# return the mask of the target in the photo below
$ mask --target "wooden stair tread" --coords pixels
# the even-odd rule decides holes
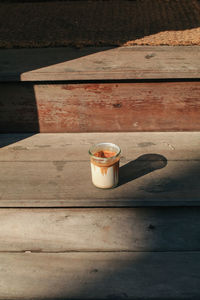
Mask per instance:
[[[75,80],[118,80],[141,79],[166,79],[189,78],[200,78],[200,46],[133,46],[131,47],[121,47],[115,48],[107,47],[91,47],[80,49],[68,48],[20,49],[0,49],[0,81],[42,81]]]
[[[0,248],[0,252],[21,252],[25,251],[40,252],[49,252],[53,253],[75,251],[81,252],[90,251],[99,251],[103,252],[108,251],[171,251],[196,251],[200,249],[200,242],[199,238],[200,230],[200,207],[142,207],[132,208],[127,208],[40,208],[8,208],[0,209],[0,233],[1,239]]]
[[[0,191],[0,207],[96,207],[100,206],[104,207],[167,206],[200,206],[199,172],[200,154],[199,147],[200,133],[194,132],[192,133],[110,133],[62,134],[39,134],[17,142],[11,145],[5,146],[15,140],[27,137],[27,135],[1,135],[1,145],[6,147],[1,148]],[[90,167],[88,153],[88,147],[98,141],[108,141],[118,143],[122,149],[121,170],[121,185],[111,190],[105,190],[97,189],[92,185],[90,175]]]
[[[115,253],[61,253],[57,254],[21,253],[0,253],[1,268],[0,271],[1,278],[0,295],[0,299],[106,299],[110,298],[115,299],[129,298],[130,299],[147,299],[151,300],[160,299],[189,299],[199,299],[200,295],[199,284],[200,252],[162,252],[151,253],[149,252],[123,253],[117,252]]]

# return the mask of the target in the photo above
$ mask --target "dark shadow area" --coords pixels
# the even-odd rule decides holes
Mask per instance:
[[[113,197],[121,199],[122,203],[128,199],[130,199],[130,206],[138,205],[145,206],[151,205],[156,206],[199,206],[200,196],[199,188],[200,184],[200,164],[198,159],[178,160],[168,160],[161,155],[155,154],[146,154],[133,161],[128,163],[120,168],[120,176],[119,185],[116,189],[116,191],[110,191],[110,194],[113,193]],[[158,161],[154,161],[154,157],[157,157]]]
[[[199,185],[200,187],[200,164],[199,160],[188,160],[188,163],[180,161],[177,169],[173,169],[163,176],[156,179],[158,180],[148,180],[145,185],[140,188],[144,191],[148,193],[149,197],[153,196],[157,198],[159,197],[162,198],[164,194],[168,195],[172,201],[180,200],[181,201],[188,200],[194,201],[200,201]],[[170,161],[171,167],[175,162]]]
[[[120,186],[140,177],[141,177],[156,170],[163,168],[167,165],[167,160],[164,156],[157,154],[145,154],[130,162],[120,167],[119,174],[119,186]]]
[[[34,135],[36,133],[18,134],[20,133],[15,134],[11,133],[13,134],[8,134],[4,133],[6,134],[1,134],[0,144],[0,148],[2,148],[11,144],[13,144],[17,142],[25,139],[30,137]],[[20,149],[20,146],[19,147]]]
[[[0,83],[0,134],[5,134],[0,136],[0,148],[19,141],[40,131],[39,125],[38,110],[33,87],[33,84],[29,83],[24,84],[22,83],[13,83],[8,82],[4,83]],[[29,133],[27,134],[21,134],[19,133]]]
[[[34,51],[30,51],[30,49],[15,49],[14,51],[11,49],[0,49],[0,67],[1,65],[0,74],[0,81],[10,80],[11,81],[17,81],[21,80],[21,75],[25,72],[34,71],[41,68],[48,67],[62,63],[75,60],[89,55],[108,50],[114,47],[88,47],[79,49],[71,47],[67,47],[65,48],[45,48],[37,49]],[[39,77],[33,81],[40,82],[42,78]],[[66,72],[72,72],[75,70],[67,69]],[[48,69],[44,71],[48,74]]]
[[[11,83],[7,82],[5,83],[0,83],[0,88],[1,92],[0,99],[0,133],[19,133],[23,132],[26,133],[30,133],[39,132],[38,112],[33,85],[32,83]]]

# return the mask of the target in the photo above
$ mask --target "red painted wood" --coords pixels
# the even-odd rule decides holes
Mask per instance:
[[[167,82],[158,83],[141,83],[75,84],[35,85],[29,84],[0,84],[1,97],[0,102],[0,132],[25,132],[29,131],[52,132],[88,132],[159,131],[200,131],[200,82]]]

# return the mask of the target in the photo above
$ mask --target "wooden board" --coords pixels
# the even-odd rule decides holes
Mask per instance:
[[[122,151],[121,156],[121,161],[124,162],[134,160],[143,155],[150,154],[161,154],[168,160],[182,161],[187,160],[200,160],[200,132],[146,132],[138,133],[134,132],[120,133],[112,132],[114,133],[70,133],[26,134],[0,134],[0,162],[6,162],[47,161],[84,161],[88,162],[89,160],[88,149],[94,144],[101,142],[111,142],[119,145]],[[160,157],[154,157],[154,159],[158,159]]]
[[[86,206],[90,207],[97,206],[123,206],[183,206],[188,205],[196,206],[200,205],[200,188],[199,181],[200,161],[168,161],[166,166],[166,160],[162,157],[155,161],[150,160],[148,154],[144,161],[143,158],[129,162],[120,169],[121,179],[120,186],[111,190],[103,190],[95,188],[91,183],[90,168],[89,162],[83,162],[79,161],[73,162],[68,161],[36,162],[0,162],[0,207],[18,207],[23,206],[46,207],[58,207],[62,206],[79,207]]]
[[[141,83],[104,83],[76,84],[13,84],[5,83],[0,84],[0,91],[1,95],[0,102],[0,132],[76,132],[98,132],[149,131],[200,131],[200,102],[199,98],[200,92],[200,82],[159,82],[155,83],[145,82]]]
[[[0,81],[37,81],[80,80],[113,80],[132,79],[191,78],[200,78],[200,46],[176,46],[172,47],[168,46],[134,46],[132,47],[120,47],[116,48],[90,47],[81,49],[67,48],[33,49],[16,49],[0,50]]]
[[[0,252],[26,251],[39,252],[98,251],[196,251],[200,250],[200,243],[199,239],[200,231],[200,208],[163,208],[121,208],[74,209],[0,209]]]
[[[200,256],[199,252],[155,253],[123,253],[117,252],[115,253],[76,253],[54,254],[0,254],[0,261],[1,265],[0,274],[1,279],[0,294],[0,299],[63,299],[143,299],[152,300],[159,299],[163,300],[170,299],[176,300],[184,299],[186,300],[199,299],[200,295],[199,287],[200,281],[199,275],[200,263]]]
[[[125,135],[120,144],[125,156],[121,161],[120,176],[120,184],[117,188],[110,190],[103,190],[95,188],[91,183],[90,166],[88,154],[88,149],[93,141],[97,141],[104,134],[99,134],[94,138],[95,134],[88,134],[89,140],[86,135],[76,134],[73,142],[73,135],[61,135],[54,140],[52,135],[47,136],[48,144],[32,144],[29,150],[17,143],[13,146],[2,148],[2,159],[0,163],[0,207],[32,207],[58,207],[63,206],[72,207],[115,206],[119,207],[132,206],[180,206],[195,206],[200,204],[199,175],[200,166],[199,153],[200,142],[199,133],[194,133],[187,139],[189,133],[169,134],[169,140],[166,133],[154,134],[155,140],[158,146],[154,147],[145,133],[142,143],[142,134],[138,141],[134,139],[129,143],[131,135]],[[113,135],[112,141],[119,140],[120,134]],[[56,147],[56,139],[61,140]],[[108,142],[110,135],[104,137]],[[139,147],[134,150],[133,143]],[[56,148],[60,149],[55,156]],[[68,149],[67,143],[71,144]],[[41,135],[41,139],[46,135]],[[176,140],[176,144],[171,143]],[[48,146],[50,150],[48,155]]]

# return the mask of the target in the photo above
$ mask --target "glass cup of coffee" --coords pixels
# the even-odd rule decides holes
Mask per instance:
[[[119,164],[121,151],[120,147],[112,143],[100,143],[93,145],[89,150],[89,151],[91,166],[92,181],[95,186],[99,188],[107,189],[116,187],[118,185],[119,177]]]

